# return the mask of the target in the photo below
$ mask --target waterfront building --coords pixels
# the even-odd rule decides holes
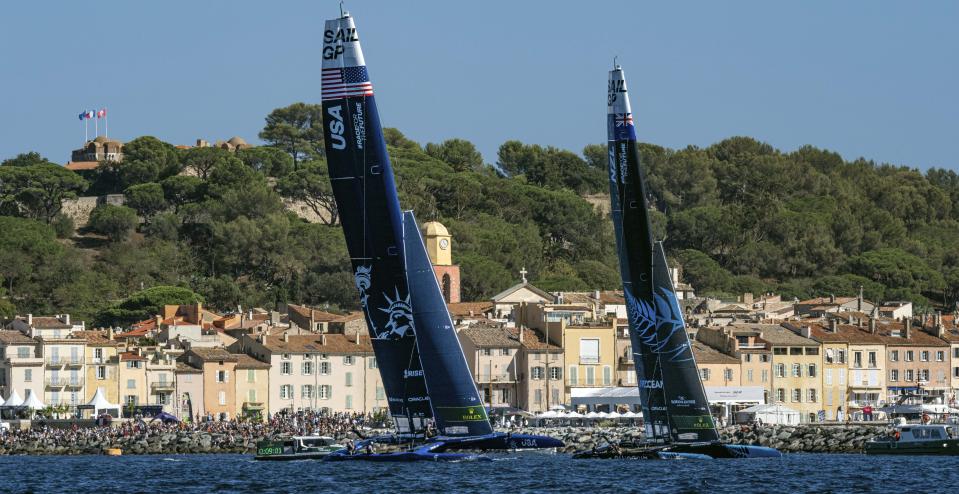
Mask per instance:
[[[265,420],[268,408],[269,390],[269,374],[270,364],[258,360],[245,354],[233,354],[237,358],[235,386],[236,408],[234,416],[257,420]]]
[[[29,391],[42,396],[44,389],[44,361],[39,349],[38,341],[25,335],[18,330],[0,330],[0,393],[4,399],[8,398],[14,390],[22,397],[26,396]]]
[[[368,335],[368,330],[363,313],[359,311],[350,312],[346,314],[335,314],[309,307],[292,304],[287,304],[290,325],[316,333],[336,333],[348,335]]]
[[[80,331],[85,329],[85,323],[81,321],[79,323],[72,321],[70,314],[60,314],[53,316],[34,316],[30,313],[25,316],[17,316],[8,324],[8,328],[19,331],[27,336],[32,338],[39,337],[44,337],[50,339],[58,339],[65,338],[76,331]]]
[[[922,327],[928,333],[936,336],[949,344],[949,356],[950,364],[949,381],[951,390],[948,394],[946,403],[954,407],[959,403],[957,399],[957,393],[959,393],[959,328],[956,324],[956,314],[947,314],[937,313],[926,315],[921,318]]]
[[[887,401],[894,402],[900,395],[918,393],[942,397],[946,402],[951,391],[951,382],[949,377],[951,373],[950,356],[951,345],[943,339],[912,327],[912,319],[906,318],[903,322],[870,320],[869,328],[882,338],[885,344],[888,371],[886,383]]]
[[[772,403],[772,348],[762,337],[761,330],[748,325],[736,325],[721,327],[707,327],[699,328],[695,340],[736,358],[740,361],[740,380],[743,386],[750,387],[762,387],[764,403]]]
[[[158,352],[149,356],[145,363],[146,384],[148,389],[148,404],[161,406],[163,411],[170,413],[174,411],[175,391],[175,378],[176,362],[171,353],[162,353]]]
[[[316,410],[374,412],[386,409],[387,403],[369,337],[358,335],[349,336],[341,334],[292,334],[288,331],[280,334],[243,335],[230,349],[237,353],[244,353],[269,364],[269,380],[268,409],[271,414],[285,409],[292,411],[311,409]]]
[[[515,333],[498,324],[488,325],[478,324],[458,330],[458,335],[467,363],[484,403],[491,407],[518,407],[518,384],[521,379],[525,379],[524,368],[519,365],[521,343],[517,337],[519,333]]]
[[[205,415],[203,387],[203,371],[188,364],[178,360],[174,371],[175,377],[175,387],[173,409],[173,413],[182,420],[194,421],[199,419],[201,415]]]
[[[86,352],[86,339],[74,337],[72,327],[67,323],[69,330],[65,329],[36,331],[45,336],[34,336],[40,344],[40,351],[44,361],[44,371],[43,375],[45,392],[43,396],[44,402],[50,406],[66,406],[73,412],[75,407],[86,402],[85,356]]]
[[[691,341],[692,349],[702,383],[704,387],[738,387],[742,385],[741,374],[742,366],[738,358],[720,352],[713,348],[698,341]]]
[[[612,321],[615,329],[615,342],[616,364],[615,380],[617,386],[633,386],[637,385],[637,379],[630,337],[628,321],[624,318],[617,318]]]
[[[614,386],[613,372],[617,365],[616,340],[616,332],[612,324],[598,324],[566,325],[565,321],[560,321],[562,329],[562,344],[565,360],[567,394],[571,394],[571,389],[578,387],[607,387]]]
[[[118,380],[120,388],[119,393],[122,400],[120,403],[123,407],[125,416],[134,410],[138,406],[149,404],[149,390],[147,382],[146,369],[147,358],[143,354],[142,348],[136,347],[119,353],[119,365]]]
[[[826,297],[818,297],[798,302],[795,305],[795,315],[802,318],[822,317],[826,314],[833,313],[851,311],[862,313],[872,313],[876,306],[874,303],[864,299],[860,290],[859,296],[855,297],[837,297],[833,295]]]
[[[85,403],[92,400],[98,389],[102,389],[103,396],[108,402],[116,404],[121,402],[119,379],[119,355],[122,348],[122,343],[116,340],[112,329],[104,330],[76,331],[73,336],[87,340],[85,351],[86,383]]]
[[[211,416],[216,420],[227,420],[235,417],[236,401],[235,370],[238,358],[223,348],[206,348],[199,347],[189,349],[180,356],[177,361],[202,371],[202,391],[204,406],[201,415]]]
[[[520,371],[518,383],[517,407],[534,413],[547,411],[552,407],[568,403],[568,397],[565,392],[564,369],[564,350],[556,341],[548,340],[544,334],[530,328],[507,328],[510,335],[518,340],[521,346],[517,362]]]

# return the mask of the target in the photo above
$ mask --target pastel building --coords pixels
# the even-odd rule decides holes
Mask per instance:
[[[482,400],[489,407],[517,407],[519,400],[519,381],[528,378],[520,364],[520,353],[521,345],[517,333],[500,325],[474,325],[459,330],[458,335],[469,369],[473,376]]]

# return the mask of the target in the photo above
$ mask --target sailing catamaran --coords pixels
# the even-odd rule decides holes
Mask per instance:
[[[609,75],[607,124],[611,210],[624,289],[631,340],[646,429],[646,441],[639,449],[589,452],[576,455],[580,457],[618,457],[623,455],[650,458],[698,458],[777,457],[782,455],[772,448],[723,444],[711,416],[707,399],[697,369],[661,242],[654,242],[649,219],[645,178],[640,163],[634,124],[623,71],[617,64]]]
[[[561,448],[562,442],[548,437],[494,433],[468,367],[413,214],[401,211],[373,92],[353,18],[346,12],[339,17],[325,23],[322,72],[322,95],[326,150],[331,182],[352,263],[355,283],[365,317],[397,435],[372,440],[382,442],[426,443],[422,448],[395,457],[404,460],[419,459],[418,454],[435,459],[449,459],[435,455],[449,449]],[[426,425],[433,420],[440,435],[426,438]],[[382,462],[384,454],[375,458]]]

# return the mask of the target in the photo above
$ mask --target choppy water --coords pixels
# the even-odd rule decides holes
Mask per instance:
[[[697,492],[708,493],[731,492],[821,492],[952,492],[959,487],[959,457],[888,457],[853,455],[797,454],[778,459],[696,461],[692,460],[652,461],[630,460],[573,460],[569,456],[538,453],[523,453],[515,455],[494,455],[495,462],[437,463],[394,463],[254,462],[250,456],[224,455],[37,457],[0,457],[0,492],[25,493],[97,492],[152,493],[312,493],[477,492],[511,493],[540,492],[598,493],[603,492]]]

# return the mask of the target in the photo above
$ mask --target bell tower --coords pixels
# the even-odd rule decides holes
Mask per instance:
[[[452,238],[445,226],[438,222],[432,221],[422,225],[422,231],[426,248],[444,298],[447,303],[460,303],[460,275],[459,266],[452,263]]]

